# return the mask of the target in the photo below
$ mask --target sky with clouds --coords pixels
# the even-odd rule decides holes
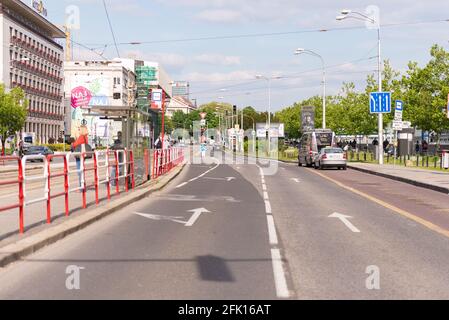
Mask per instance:
[[[203,103],[214,100],[224,101],[241,106],[251,105],[260,110],[266,110],[268,98],[267,81],[254,79],[259,74],[269,77],[282,77],[272,81],[272,109],[276,110],[313,95],[321,94],[321,61],[315,57],[307,55],[294,56],[294,50],[299,47],[309,49],[321,54],[327,67],[328,94],[338,93],[343,82],[355,81],[358,89],[363,89],[367,75],[375,72],[377,65],[377,30],[367,28],[362,21],[354,20],[336,21],[335,17],[345,8],[363,13],[370,4],[379,7],[382,27],[382,58],[390,60],[395,69],[406,70],[408,61],[412,60],[424,64],[429,58],[429,49],[434,44],[439,44],[449,50],[449,22],[426,22],[449,19],[449,0],[381,0],[345,0],[164,0],[106,0],[117,40],[120,56],[159,61],[174,80],[190,80],[192,97]],[[74,40],[91,48],[109,58],[117,56],[103,6],[102,0],[44,0],[51,21],[57,24],[64,24],[66,7],[74,5],[80,9],[80,29],[73,32]],[[74,53],[76,59],[89,58],[102,59],[97,55],[83,47],[75,46]],[[140,45],[122,44],[131,42],[147,42]]]

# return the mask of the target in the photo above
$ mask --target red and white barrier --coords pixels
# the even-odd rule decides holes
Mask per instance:
[[[158,177],[167,173],[184,161],[184,148],[178,147],[172,147],[174,148],[166,149],[162,150],[162,149],[155,150],[153,156],[153,163],[152,178],[155,179]]]
[[[65,203],[65,215],[69,216],[69,194],[75,192],[81,192],[82,196],[82,204],[83,208],[87,207],[86,193],[89,187],[95,188],[95,203],[99,205],[99,190],[100,184],[107,184],[108,199],[111,199],[110,189],[112,180],[116,182],[116,194],[120,192],[119,181],[125,181],[125,190],[129,192],[129,185],[133,190],[135,187],[135,167],[133,150],[124,150],[109,150],[92,152],[59,154],[45,156],[41,155],[29,155],[25,156],[21,159],[14,156],[0,157],[0,161],[6,162],[12,161],[17,163],[18,178],[13,180],[3,181],[0,180],[0,186],[18,184],[18,194],[17,203],[0,207],[0,212],[9,210],[19,208],[19,232],[24,234],[24,215],[26,206],[36,203],[43,202],[47,202],[47,223],[51,223],[51,201],[56,198],[60,197],[64,197]],[[27,190],[27,182],[41,180],[45,182],[43,193],[41,197],[30,199]],[[27,164],[31,160],[38,160],[43,162],[42,170],[42,174],[30,176],[26,175]],[[63,163],[62,167],[62,171],[54,172],[51,163],[55,159],[62,159]],[[62,177],[64,181],[63,191],[57,186],[53,186],[54,178]],[[79,179],[77,186],[71,186],[70,180],[75,173]],[[88,184],[86,179],[89,175],[93,177],[93,183]],[[100,177],[100,169],[106,169],[106,173],[104,177]],[[110,178],[111,168],[115,168],[115,177]],[[120,175],[120,167],[124,168]],[[93,161],[85,161],[91,159]]]
[[[20,158],[16,156],[2,156],[0,159],[3,163],[6,162],[13,162],[17,163],[17,167],[18,177],[17,179],[2,181],[0,179],[0,186],[14,185],[17,184],[18,186],[18,194],[17,203],[0,206],[0,212],[9,210],[17,208],[19,209],[19,229],[20,233],[24,233],[24,204],[23,181],[23,173],[24,171],[22,166],[22,162]]]

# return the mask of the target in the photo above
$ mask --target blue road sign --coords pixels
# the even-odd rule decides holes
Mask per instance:
[[[403,111],[403,101],[397,100],[396,99],[395,106],[396,106],[395,109],[397,111]]]
[[[374,92],[370,94],[370,113],[390,113],[391,111],[391,93],[389,92]]]

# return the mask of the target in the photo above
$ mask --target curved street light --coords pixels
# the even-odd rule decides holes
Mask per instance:
[[[322,82],[323,86],[323,98],[322,106],[323,110],[322,123],[322,128],[326,130],[326,73],[324,60],[322,56],[315,52],[314,51],[302,48],[297,48],[294,55],[307,54],[320,58],[322,64],[323,78]]]
[[[372,23],[373,24],[377,23],[378,45],[378,91],[382,93],[382,71],[381,48],[381,35],[380,31],[381,29],[380,22],[375,19],[364,14],[359,12],[348,10],[350,9],[341,10],[341,15],[337,16],[336,20],[340,21],[351,18],[354,19]],[[383,146],[383,114],[379,112],[378,117],[378,131],[379,143],[378,147],[379,163],[381,166],[384,163],[383,158],[384,153]]]
[[[283,78],[280,76],[267,77],[259,74],[259,75],[254,76],[257,78],[255,79],[262,79],[267,81],[268,83],[268,121],[267,125],[268,129],[268,150],[270,153],[271,149],[271,138],[270,134],[271,124],[271,81],[274,80]]]

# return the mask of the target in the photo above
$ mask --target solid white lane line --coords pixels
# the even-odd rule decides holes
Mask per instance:
[[[216,166],[210,169],[198,176],[189,180],[188,182],[185,182],[181,184],[174,188],[180,188],[186,185],[190,182],[192,182],[198,180],[198,179],[203,177],[207,174],[211,172],[217,168],[218,168],[220,164],[218,159],[212,158],[215,159],[217,162]]]
[[[282,264],[281,254],[279,249],[271,249],[272,262],[274,275],[275,284],[277,296],[279,298],[289,298],[289,292],[285,275]]]
[[[266,213],[269,214],[273,213],[272,212],[271,205],[269,201],[267,200],[265,200]]]
[[[278,246],[278,239],[276,230],[273,216],[271,215],[267,215],[268,229],[269,233],[269,237],[270,245],[276,246],[277,244]]]
[[[267,189],[266,184],[262,184],[263,191],[267,191]]]
[[[180,188],[188,184],[188,182],[185,182],[181,184],[177,186],[176,187],[176,188]]]
[[[264,190],[263,197],[264,195],[264,200],[269,200],[269,197],[267,192],[265,191]]]

